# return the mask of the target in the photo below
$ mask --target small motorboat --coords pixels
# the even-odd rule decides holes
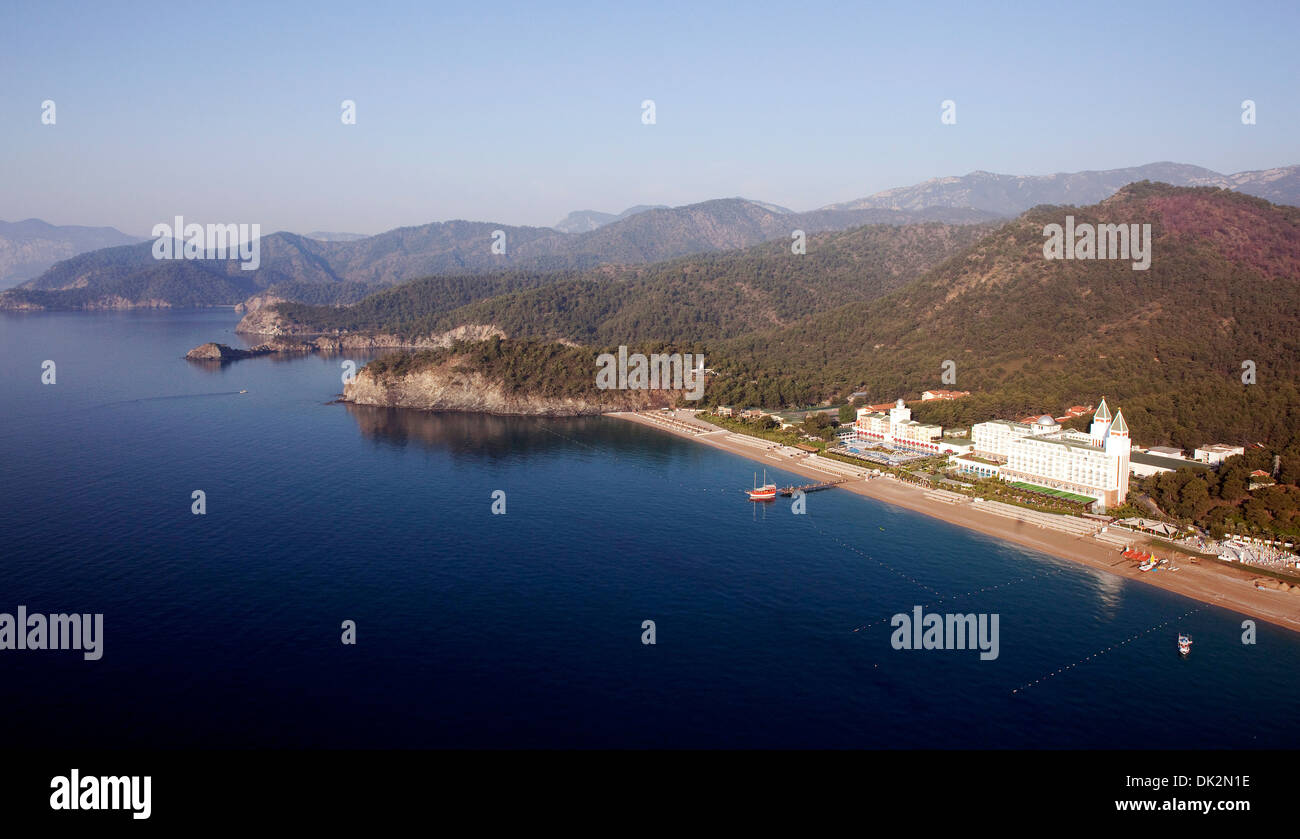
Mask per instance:
[[[1181,656],[1187,656],[1190,652],[1192,641],[1191,637],[1188,635],[1180,633],[1178,637],[1178,650]]]

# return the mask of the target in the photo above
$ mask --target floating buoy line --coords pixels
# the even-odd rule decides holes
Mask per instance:
[[[964,593],[951,595],[929,603],[921,604],[924,609],[931,609],[945,602],[971,596],[1017,584],[1025,581],[1053,576],[1063,573],[1068,569],[1062,568],[1049,571],[1025,576],[1005,582],[982,587]],[[854,632],[891,621],[892,615],[878,620],[861,625],[851,630]]]
[[[1129,644],[1151,633],[1164,628],[1173,623],[1205,609],[1204,605],[1190,610],[1183,614],[1160,623],[1075,662],[1045,675],[1018,688],[1013,689],[1011,693],[1015,694],[1037,685],[1055,676],[1069,671],[1078,666]]]
[[[805,517],[819,534],[836,542],[840,545],[864,558],[872,561],[902,578],[927,591],[941,598],[945,597],[942,593],[905,572],[893,567],[886,563],[868,554],[820,528],[812,518],[805,515]]]

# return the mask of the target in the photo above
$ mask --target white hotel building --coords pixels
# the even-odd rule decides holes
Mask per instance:
[[[993,420],[972,426],[973,457],[957,457],[952,460],[963,471],[988,476],[998,476],[1007,481],[1026,483],[1095,498],[1101,510],[1122,504],[1127,496],[1132,445],[1127,425],[1119,411],[1112,417],[1103,399],[1095,414],[1089,433],[1062,429],[1054,419],[1045,415],[1031,424]]]
[[[911,410],[905,406],[904,400],[900,398],[888,413],[873,411],[869,408],[859,408],[854,426],[859,441],[884,443],[922,453],[938,454],[943,451],[941,426],[921,423],[911,419]]]

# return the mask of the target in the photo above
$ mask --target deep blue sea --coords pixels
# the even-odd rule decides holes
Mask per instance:
[[[0,734],[7,746],[70,747],[1299,747],[1300,729],[1286,722],[1300,702],[1300,635],[1260,622],[1255,646],[1241,644],[1243,617],[844,492],[808,495],[806,515],[792,515],[789,500],[754,506],[739,490],[753,483],[753,462],[613,418],[549,420],[408,412],[331,404],[341,389],[341,358],[252,359],[214,368],[183,361],[184,352],[209,339],[242,346],[231,310],[0,315],[0,611],[104,613],[103,658],[87,662],[79,652],[0,650]],[[889,616],[933,603],[932,611],[999,614],[1000,656],[983,662],[975,651],[902,651],[891,648]],[[1182,660],[1174,649],[1178,629],[1194,635],[1194,653]],[[340,643],[344,620],[356,621],[357,644]],[[194,490],[206,492],[206,515],[191,513]],[[656,621],[656,644],[641,643],[644,620]],[[40,382],[45,359],[56,362],[56,384]],[[506,492],[506,515],[491,514],[495,490]]]

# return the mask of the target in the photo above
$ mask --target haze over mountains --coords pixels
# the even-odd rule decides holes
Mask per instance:
[[[1178,163],[1160,162],[1136,167],[1108,170],[1033,176],[1004,175],[980,171],[959,177],[935,178],[916,185],[884,191],[862,199],[830,205],[825,209],[860,209],[873,208],[907,210],[935,207],[972,207],[1004,216],[1017,215],[1039,204],[1093,204],[1113,194],[1125,185],[1145,180],[1166,183],[1176,186],[1212,186],[1244,192],[1280,204],[1300,205],[1300,165],[1225,175],[1201,167]]]
[[[425,276],[518,271],[545,272],[588,269],[602,264],[632,265],[656,262],[699,253],[738,249],[779,238],[788,240],[795,229],[811,234],[875,223],[899,225],[934,220],[955,223],[987,221],[993,215],[975,210],[944,208],[916,212],[874,209],[788,213],[745,199],[722,199],[670,209],[650,209],[583,234],[566,234],[551,228],[517,227],[485,222],[451,221],[399,229],[354,241],[325,241],[283,232],[262,236],[258,270],[244,271],[235,259],[157,260],[152,255],[153,242],[85,253],[61,262],[40,276],[0,296],[0,308],[18,309],[156,306],[232,305],[260,293],[311,303],[350,303],[378,288]],[[505,254],[492,251],[496,231],[505,232]]]
[[[323,232],[306,236],[282,232],[263,236],[259,270],[244,272],[234,260],[159,261],[152,258],[151,242],[79,253],[70,233],[60,245],[41,246],[29,238],[22,252],[29,275],[44,261],[62,260],[0,297],[0,308],[107,308],[141,306],[232,305],[258,294],[311,303],[351,304],[378,288],[425,276],[521,271],[583,271],[599,265],[639,265],[710,252],[736,250],[775,240],[789,241],[794,230],[812,234],[874,224],[903,225],[930,222],[969,224],[1014,216],[1038,204],[1093,204],[1131,182],[1154,179],[1175,185],[1217,186],[1256,195],[1277,203],[1300,204],[1300,166],[1223,175],[1201,167],[1172,163],[1157,163],[1124,169],[1039,176],[1016,176],[977,172],[961,177],[942,178],[799,214],[780,206],[741,198],[718,199],[680,207],[634,206],[617,215],[588,211],[573,212],[554,228],[512,226],[493,222],[450,221],[396,229],[369,238]],[[0,255],[18,251],[17,238],[0,231]],[[494,231],[505,231],[505,253],[493,253]]]
[[[572,212],[552,227],[566,233],[582,233],[589,232],[611,223],[650,209],[668,209],[667,205],[635,205],[618,214],[605,213],[592,210],[582,210]]]
[[[1146,180],[1181,186],[1214,186],[1243,192],[1280,204],[1300,205],[1300,165],[1226,175],[1198,166],[1161,161],[1136,167],[1034,176],[1009,175],[978,171],[962,176],[939,177],[910,186],[886,190],[864,198],[827,205],[819,209],[830,211],[877,209],[919,211],[942,207],[974,209],[1004,217],[1013,217],[1039,204],[1091,204],[1103,200],[1128,184]],[[587,210],[572,213],[554,227],[567,232],[586,232],[655,207],[640,205],[615,215]],[[761,202],[754,202],[781,214],[793,211]]]
[[[426,339],[433,335],[499,335],[516,344],[557,341],[585,345],[595,352],[636,343],[704,351],[717,375],[708,385],[705,402],[777,409],[837,401],[864,389],[878,403],[939,386],[974,391],[970,398],[920,406],[917,417],[955,427],[991,416],[1018,416],[1056,410],[1104,395],[1123,410],[1137,440],[1187,448],[1215,441],[1286,444],[1300,425],[1300,209],[1220,189],[1141,182],[1089,207],[1040,205],[1009,222],[991,225],[874,226],[814,236],[806,256],[793,256],[781,241],[739,252],[708,254],[648,266],[570,276],[511,278],[494,275],[490,289],[464,278],[430,278],[398,286],[345,309],[279,303],[246,319],[300,333],[381,333]],[[1043,226],[1062,223],[1068,213],[1080,224],[1150,224],[1152,257],[1148,270],[1133,270],[1131,259],[1046,260]],[[1242,382],[1245,360],[1255,364],[1257,383]],[[947,361],[955,362],[956,382],[941,379]]]
[[[796,322],[809,313],[840,306],[849,301],[873,299],[891,291],[986,235],[994,226],[926,223],[913,225],[872,225],[811,235],[807,254],[795,256],[783,241],[768,242],[742,250],[702,254],[641,266],[602,266],[582,272],[492,274],[479,277],[428,277],[379,292],[352,306],[340,307],[282,303],[248,314],[240,331],[279,335],[382,332],[414,341],[451,330],[469,333],[502,332],[509,336],[588,343],[630,343],[645,340],[714,340]]]
[[[142,241],[137,237],[127,235],[111,227],[57,226],[33,218],[17,222],[0,222],[0,290],[34,278],[49,269],[55,262],[84,252]]]
[[[324,241],[353,241],[369,237],[365,234],[338,232],[314,231],[303,235],[309,238]]]

